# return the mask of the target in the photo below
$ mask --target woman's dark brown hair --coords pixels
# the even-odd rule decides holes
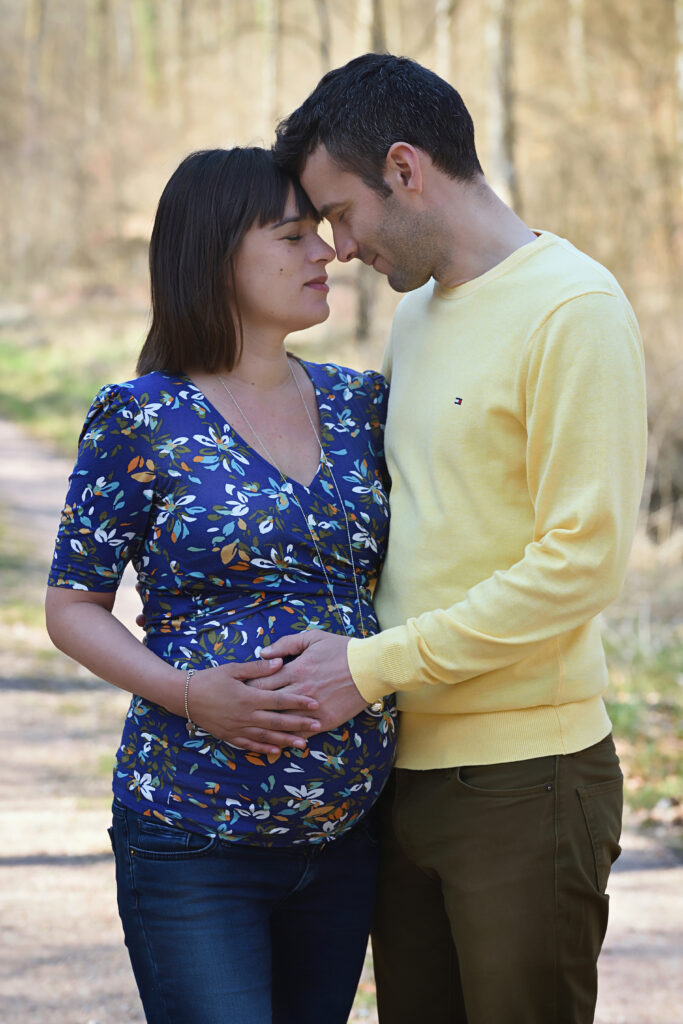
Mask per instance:
[[[241,319],[229,285],[233,272],[233,258],[245,233],[255,224],[261,226],[282,219],[290,190],[294,189],[297,212],[303,216],[316,216],[300,184],[275,165],[270,152],[256,147],[200,151],[187,156],[172,175],[160,197],[151,238],[149,254],[151,284],[152,322],[138,359],[137,370],[139,375],[154,371],[181,373],[192,367],[208,372],[233,369],[241,353]]]

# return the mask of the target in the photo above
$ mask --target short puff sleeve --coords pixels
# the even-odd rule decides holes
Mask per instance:
[[[156,470],[149,430],[149,412],[132,393],[132,385],[107,385],[98,392],[87,415],[80,437],[77,461],[70,478],[48,581],[49,586],[111,593],[116,590],[127,563],[141,554],[154,501]]]

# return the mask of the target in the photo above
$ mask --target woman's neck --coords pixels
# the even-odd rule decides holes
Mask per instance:
[[[231,382],[236,382],[263,390],[274,390],[291,382],[291,373],[286,352],[283,341],[278,351],[256,350],[244,346],[240,359],[229,373],[220,373]]]
[[[292,379],[283,337],[265,339],[262,334],[254,336],[245,331],[240,358],[230,371],[224,368],[217,372],[230,383],[256,388],[262,391],[273,391],[290,384]]]

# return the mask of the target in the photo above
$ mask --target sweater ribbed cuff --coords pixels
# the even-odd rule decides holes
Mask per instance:
[[[351,639],[347,648],[347,657],[350,671],[357,688],[369,705],[398,690],[416,688],[415,671],[409,656],[405,650],[405,627],[399,626],[364,639]]]

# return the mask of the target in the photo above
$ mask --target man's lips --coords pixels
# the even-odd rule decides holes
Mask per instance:
[[[383,274],[387,274],[387,271],[377,267],[377,261],[382,259],[378,254],[374,254],[371,258],[362,253],[360,257],[363,263],[376,271]]]
[[[323,275],[319,277],[306,282],[305,287],[309,287],[315,290],[326,292],[330,291],[327,282],[327,275]]]
[[[375,255],[370,262],[368,260],[368,265],[377,272],[381,274],[387,275],[389,272],[389,270],[384,268],[389,266],[382,259],[379,255]],[[377,266],[378,261],[385,264],[383,266]]]

